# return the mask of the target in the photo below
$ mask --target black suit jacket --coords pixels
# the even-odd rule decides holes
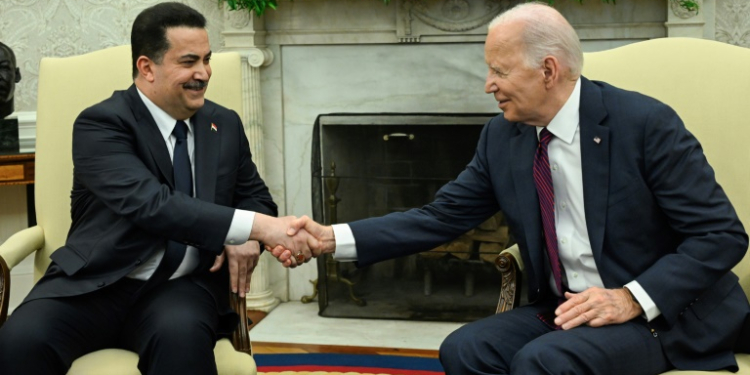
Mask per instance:
[[[718,184],[697,140],[688,132],[675,112],[666,105],[646,96],[582,78],[580,114],[580,131],[585,214],[589,237],[597,267],[606,288],[618,288],[636,279],[661,310],[662,315],[650,323],[657,333],[669,358],[678,369],[700,369],[737,368],[732,350],[738,340],[740,328],[750,311],[747,300],[731,268],[741,260],[748,247],[748,238],[731,204]],[[491,120],[483,130],[474,159],[458,177],[439,191],[434,202],[420,209],[350,223],[357,245],[359,265],[364,265],[402,255],[427,250],[454,238],[479,224],[497,211],[502,210],[520,247],[528,275],[529,301],[536,301],[549,294],[539,205],[533,178],[533,158],[538,142],[535,127],[506,121],[501,114]]]
[[[194,160],[196,199],[174,190],[172,164],[169,152],[155,122],[137,92],[133,84],[127,91],[117,91],[108,99],[83,111],[75,121],[73,135],[74,182],[71,194],[71,209],[72,223],[65,245],[51,254],[52,262],[46,274],[35,286],[26,300],[46,297],[80,295],[105,287],[124,277],[172,240],[194,246],[200,250],[200,264],[190,277],[213,295],[223,313],[228,313],[229,278],[226,263],[220,272],[212,273],[207,271],[223,249],[223,244],[236,208],[276,216],[277,209],[251,158],[249,147],[239,116],[234,112],[207,100],[191,119],[195,135]]]

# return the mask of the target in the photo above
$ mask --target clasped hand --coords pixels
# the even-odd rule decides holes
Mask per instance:
[[[276,218],[260,214],[256,214],[255,222],[251,238],[260,238],[267,250],[275,256],[284,267],[293,268],[325,253],[333,251],[333,233],[331,227],[325,227],[318,224],[307,216],[297,217],[291,216]]]
[[[322,226],[306,216],[298,217],[290,216],[279,218],[274,218],[264,215],[256,214],[256,223],[253,227],[253,234],[258,227],[258,234],[263,236],[263,242],[267,250],[281,262],[284,267],[293,268],[325,253],[334,252],[335,246],[333,231],[330,226]]]

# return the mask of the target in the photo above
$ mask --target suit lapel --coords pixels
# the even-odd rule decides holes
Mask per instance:
[[[588,80],[582,76],[580,116],[580,135],[584,207],[589,239],[596,262],[600,264],[603,245],[609,191],[610,157],[610,136],[609,128],[601,124],[608,114],[603,104],[600,89]]]
[[[216,179],[219,162],[220,136],[219,132],[211,131],[212,119],[211,114],[205,105],[192,117],[194,136],[195,154],[194,163],[196,194],[196,198],[208,202],[215,202]],[[201,250],[200,255],[199,265],[195,272],[199,273],[209,269],[215,260],[215,256],[209,252]]]
[[[541,239],[542,230],[538,197],[533,177],[533,161],[538,143],[535,127],[517,123],[518,134],[510,139],[510,154],[516,156],[512,163],[512,173],[518,205],[527,242],[529,256],[532,263],[532,268],[539,275],[544,275],[544,257]]]
[[[173,169],[170,155],[160,131],[149,111],[141,99],[138,93],[135,85],[131,85],[127,92],[127,97],[138,125],[138,129],[146,135],[141,138],[147,146],[156,164],[160,174],[168,183],[170,187],[174,188]]]
[[[215,202],[216,179],[219,159],[220,139],[219,132],[211,130],[211,117],[204,105],[193,117],[193,123],[195,146],[195,158],[194,162],[196,191],[196,198],[209,202]]]

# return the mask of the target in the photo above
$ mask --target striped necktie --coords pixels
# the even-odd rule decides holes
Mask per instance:
[[[538,195],[540,205],[543,228],[544,238],[551,269],[558,292],[563,296],[562,272],[563,268],[560,260],[555,225],[555,200],[548,151],[548,145],[554,136],[545,128],[539,133],[539,145],[535,156],[533,169],[534,175],[534,179]]]

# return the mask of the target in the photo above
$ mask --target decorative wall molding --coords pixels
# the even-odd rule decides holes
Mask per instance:
[[[265,176],[265,170],[263,118],[260,76],[262,67],[270,65],[273,61],[273,53],[262,46],[265,42],[265,32],[256,30],[263,30],[263,20],[247,13],[225,10],[225,18],[224,28],[222,32],[225,42],[223,51],[236,51],[241,55],[243,64],[242,80],[243,114],[242,120],[259,175]],[[250,290],[246,295],[246,302],[248,310],[256,310],[269,312],[281,302],[275,297],[270,289],[270,278],[268,274],[269,261],[267,255],[260,258],[255,268],[251,279]]]
[[[398,6],[397,21],[397,33],[398,41],[404,43],[420,42],[423,34],[441,35],[463,33],[475,29],[479,29],[474,34],[486,35],[486,31],[482,26],[486,25],[498,14],[514,5],[518,1],[502,0],[486,0],[482,2],[465,0],[444,0],[436,1],[414,0],[402,0]]]
[[[694,0],[699,6],[699,10],[693,11],[689,11],[679,6],[679,0],[667,0],[669,8],[667,21],[665,25],[667,28],[667,37],[681,37],[704,38],[704,28],[706,25],[704,4],[704,0]]]
[[[750,2],[743,0],[716,0],[716,21],[715,40],[739,46],[750,47]]]
[[[64,57],[82,54],[113,46],[129,44],[132,22],[140,11],[163,0],[0,0],[0,41],[11,47],[16,55],[18,65],[22,74],[22,80],[16,85],[15,108],[19,111],[35,111],[37,94],[39,63],[42,57]],[[180,0],[199,11],[207,18],[210,42],[216,51],[224,44],[220,34],[224,21],[224,14],[215,1],[209,0]]]
[[[681,0],[669,0],[670,8],[673,14],[679,18],[684,19],[688,19],[694,17],[699,14],[699,12],[702,7],[702,0],[693,0],[698,4],[698,8],[693,10],[689,10],[682,6],[681,5]]]

